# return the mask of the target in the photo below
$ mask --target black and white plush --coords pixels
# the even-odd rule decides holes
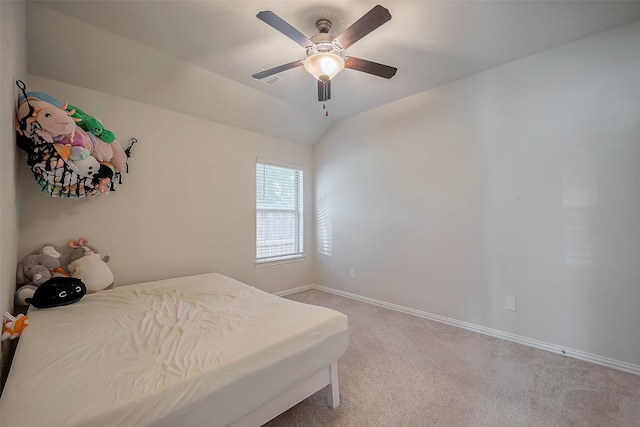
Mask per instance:
[[[80,279],[72,277],[54,277],[41,284],[36,290],[32,298],[27,298],[26,302],[38,308],[45,308],[68,305],[79,301],[86,293],[86,286]]]

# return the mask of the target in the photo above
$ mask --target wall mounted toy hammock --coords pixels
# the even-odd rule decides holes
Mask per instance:
[[[124,150],[113,133],[105,128],[99,120],[78,108],[58,100],[52,96],[41,92],[26,92],[26,86],[21,80],[15,81],[22,94],[19,98],[16,118],[17,146],[27,153],[27,163],[31,170],[41,191],[53,197],[80,198],[115,191],[116,183],[122,184],[122,173],[128,173],[128,159],[136,139],[131,137],[129,147]]]

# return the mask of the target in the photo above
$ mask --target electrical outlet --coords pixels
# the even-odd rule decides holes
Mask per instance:
[[[350,269],[349,275],[351,279],[355,279],[356,277],[356,273],[355,269]]]
[[[516,312],[516,301],[515,297],[511,297],[507,296],[505,298],[505,309],[508,310]]]

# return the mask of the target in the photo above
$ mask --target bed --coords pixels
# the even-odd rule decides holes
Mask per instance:
[[[348,346],[347,316],[329,309],[286,300],[217,273],[130,285],[88,295],[73,305],[28,311],[30,323],[21,336],[1,401],[2,427],[159,426],[259,426],[322,388],[326,388],[328,406],[335,408],[339,403],[337,361]]]

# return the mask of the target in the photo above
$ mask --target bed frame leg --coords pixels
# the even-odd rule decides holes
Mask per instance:
[[[340,403],[339,391],[338,374],[337,361],[330,364],[330,383],[327,387],[327,400],[328,406],[334,409],[338,407]]]

